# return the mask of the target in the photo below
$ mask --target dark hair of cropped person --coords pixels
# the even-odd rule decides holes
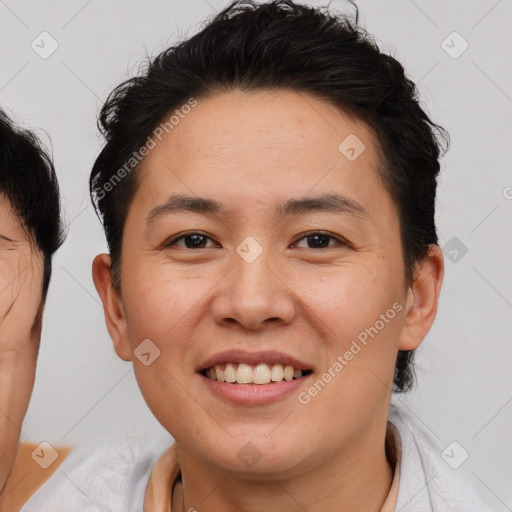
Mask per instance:
[[[346,14],[329,12],[329,7],[314,8],[288,0],[277,0],[260,4],[250,0],[236,0],[212,18],[200,32],[149,59],[140,75],[127,80],[112,91],[101,111],[98,125],[106,140],[106,144],[94,164],[90,178],[91,199],[103,223],[111,257],[113,286],[120,292],[121,240],[128,209],[140,179],[139,164],[113,187],[107,187],[113,176],[145,142],[164,117],[193,97],[197,100],[225,91],[290,90],[312,94],[365,122],[376,135],[380,160],[379,177],[399,210],[406,288],[414,282],[414,266],[428,255],[430,245],[438,242],[434,220],[436,189],[440,155],[449,147],[449,135],[442,127],[432,122],[420,105],[415,84],[405,76],[403,66],[392,57],[380,51],[376,42],[359,24],[357,6],[350,2],[355,9],[353,22]],[[399,351],[395,368],[394,391],[407,391],[414,383],[413,351]]]
[[[51,159],[34,133],[16,125],[4,111],[0,109],[0,191],[9,201],[14,213],[22,220],[22,225],[30,239],[42,252],[44,256],[44,267],[42,287],[43,297],[45,299],[48,290],[52,268],[52,256],[63,242],[64,238],[61,215],[59,189],[55,170]]]

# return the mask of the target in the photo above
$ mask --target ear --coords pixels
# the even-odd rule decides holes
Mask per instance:
[[[109,254],[100,254],[95,257],[92,267],[92,273],[94,284],[103,304],[106,325],[114,346],[115,351],[120,358],[129,362],[132,358],[132,352],[129,343],[127,333],[126,322],[122,302],[120,295],[113,286],[111,272],[111,258]]]
[[[444,272],[444,260],[442,250],[438,245],[431,244],[428,256],[422,262],[417,264],[414,273],[414,281],[408,293],[404,327],[399,340],[399,349],[407,351],[416,349],[421,343],[430,329],[436,316],[438,303]]]

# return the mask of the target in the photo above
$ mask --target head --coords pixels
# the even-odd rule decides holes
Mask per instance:
[[[44,260],[44,271],[41,285],[42,299],[46,297],[50,280],[52,267],[52,256],[63,242],[63,237],[58,184],[52,161],[34,134],[29,131],[15,126],[6,113],[0,110],[0,194],[2,198],[2,213],[12,219],[16,219],[16,224],[34,249],[42,252]],[[10,236],[5,231],[2,235]]]
[[[42,326],[42,317],[51,274],[51,257],[62,242],[58,184],[52,162],[35,135],[14,125],[5,113],[0,110],[0,376],[2,384],[0,390],[0,458],[2,462],[0,470],[0,491],[4,485],[16,456],[22,422],[27,410],[34,382],[37,357]]]
[[[438,245],[434,220],[436,183],[445,131],[431,121],[419,104],[416,88],[397,61],[382,52],[356,21],[284,0],[260,5],[248,1],[235,2],[213,18],[201,32],[154,58],[142,75],[128,80],[113,91],[101,111],[100,123],[107,142],[93,167],[90,184],[92,198],[103,222],[110,253],[96,257],[92,275],[104,304],[107,324],[118,355],[133,362],[141,391],[156,417],[179,441],[231,468],[234,458],[225,451],[232,441],[221,426],[226,424],[240,446],[261,433],[269,450],[289,470],[301,457],[311,462],[361,434],[386,413],[391,389],[405,391],[413,384],[412,355],[434,321],[443,272],[443,257]],[[201,374],[211,355],[231,349],[284,351],[308,366],[308,384],[297,390],[298,400],[239,410],[209,394]],[[282,417],[282,403],[295,408],[293,425],[265,437]],[[147,367],[136,356],[138,347],[158,357]],[[308,453],[292,455],[298,444],[310,446]],[[319,378],[325,385],[320,391],[307,392]],[[332,422],[333,410],[340,410],[343,418]]]

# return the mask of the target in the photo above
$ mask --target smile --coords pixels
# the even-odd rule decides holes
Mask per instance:
[[[260,363],[256,365],[251,365],[243,363],[228,362],[226,363],[218,364],[203,371],[202,374],[209,379],[234,384],[257,384],[261,385],[285,381],[290,381],[299,379],[306,375],[310,374],[312,370],[304,370],[296,369],[290,365]]]

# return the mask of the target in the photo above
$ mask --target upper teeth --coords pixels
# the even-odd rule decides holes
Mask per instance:
[[[206,370],[206,376],[212,379],[230,383],[243,383],[266,384],[284,380],[288,381],[302,377],[302,371],[294,369],[294,367],[289,365],[284,367],[280,364],[272,364],[271,368],[265,362],[257,365],[250,365],[242,363],[229,363],[224,364],[219,364]]]

